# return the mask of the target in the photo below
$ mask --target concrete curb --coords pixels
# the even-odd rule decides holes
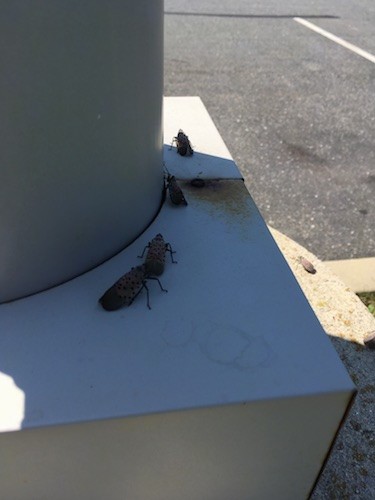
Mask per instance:
[[[269,227],[271,233],[284,256],[311,306],[327,334],[352,342],[363,345],[363,340],[370,332],[375,330],[375,319],[353,291],[357,287],[354,282],[345,281],[342,271],[351,268],[354,273],[355,266],[349,266],[347,261],[341,261],[345,264],[335,266],[321,261],[310,252],[300,245],[275,229]],[[311,274],[306,271],[299,261],[300,256],[309,260],[317,270],[316,274]],[[369,263],[360,262],[363,271]],[[366,261],[369,259],[356,259],[362,261]],[[364,272],[361,276],[365,279]]]
[[[330,261],[326,261],[325,263],[336,275],[342,279],[342,281],[356,293],[365,292],[371,292],[375,291],[375,257],[365,258]]]

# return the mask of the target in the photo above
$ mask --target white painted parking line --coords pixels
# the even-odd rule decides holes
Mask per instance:
[[[294,17],[293,20],[316,32],[321,35],[361,56],[375,64],[375,56],[364,50],[352,44],[329,32],[320,28],[314,24],[304,19],[298,17]]]

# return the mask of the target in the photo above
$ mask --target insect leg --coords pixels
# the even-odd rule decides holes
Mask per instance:
[[[143,258],[144,254],[146,250],[146,249],[150,247],[150,246],[149,242],[144,248],[142,254],[137,256],[139,258]]]
[[[165,249],[169,252],[171,257],[172,263],[176,263],[178,262],[173,259],[173,254],[177,252],[175,251],[173,251],[171,245],[168,243],[167,242]]]
[[[149,279],[156,280],[158,283],[161,290],[165,292],[168,292],[168,290],[164,289],[161,284],[160,280],[156,277],[148,276],[147,279]]]
[[[146,290],[147,298],[147,306],[151,311],[151,307],[149,301],[149,291],[145,281],[143,281],[142,288],[143,286]]]

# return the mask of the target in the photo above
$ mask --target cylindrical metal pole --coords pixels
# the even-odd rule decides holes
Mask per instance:
[[[12,300],[53,286],[80,274],[107,259],[130,243],[149,223],[158,211],[162,196],[162,121],[163,61],[163,0],[68,0],[52,2],[48,0],[0,0],[0,302]]]

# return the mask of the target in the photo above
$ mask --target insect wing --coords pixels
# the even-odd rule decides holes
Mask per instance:
[[[180,141],[184,146],[185,151],[184,154],[185,155],[191,156],[193,153],[194,152],[191,146],[191,144],[187,135],[182,131],[180,131],[179,134],[181,134],[180,139]]]
[[[175,142],[177,147],[177,152],[182,156],[191,156],[194,152],[191,146],[188,136],[180,129],[176,137],[174,137],[173,142]]]
[[[299,259],[300,262],[304,269],[311,274],[315,274],[316,272],[316,270],[311,262],[305,258],[301,256]]]
[[[133,268],[119,279],[116,283],[107,290],[99,300],[103,308],[108,311],[116,310],[123,306],[131,304],[144,285],[144,281],[146,277],[146,269],[144,265]]]
[[[193,155],[194,151],[191,146],[190,142],[189,140],[187,148],[187,152],[188,156],[189,156]]]
[[[179,131],[179,132],[176,139],[177,147],[177,151],[181,156],[185,156],[187,153],[187,143],[185,134],[181,131]]]
[[[173,204],[178,205],[186,205],[188,204],[181,189],[176,180],[174,176],[168,176],[168,186],[170,198]]]
[[[162,235],[159,233],[150,241],[149,245],[149,249],[146,256],[145,263],[146,269],[148,274],[158,276],[162,274],[164,270],[165,264],[165,260],[166,244],[164,240]]]

